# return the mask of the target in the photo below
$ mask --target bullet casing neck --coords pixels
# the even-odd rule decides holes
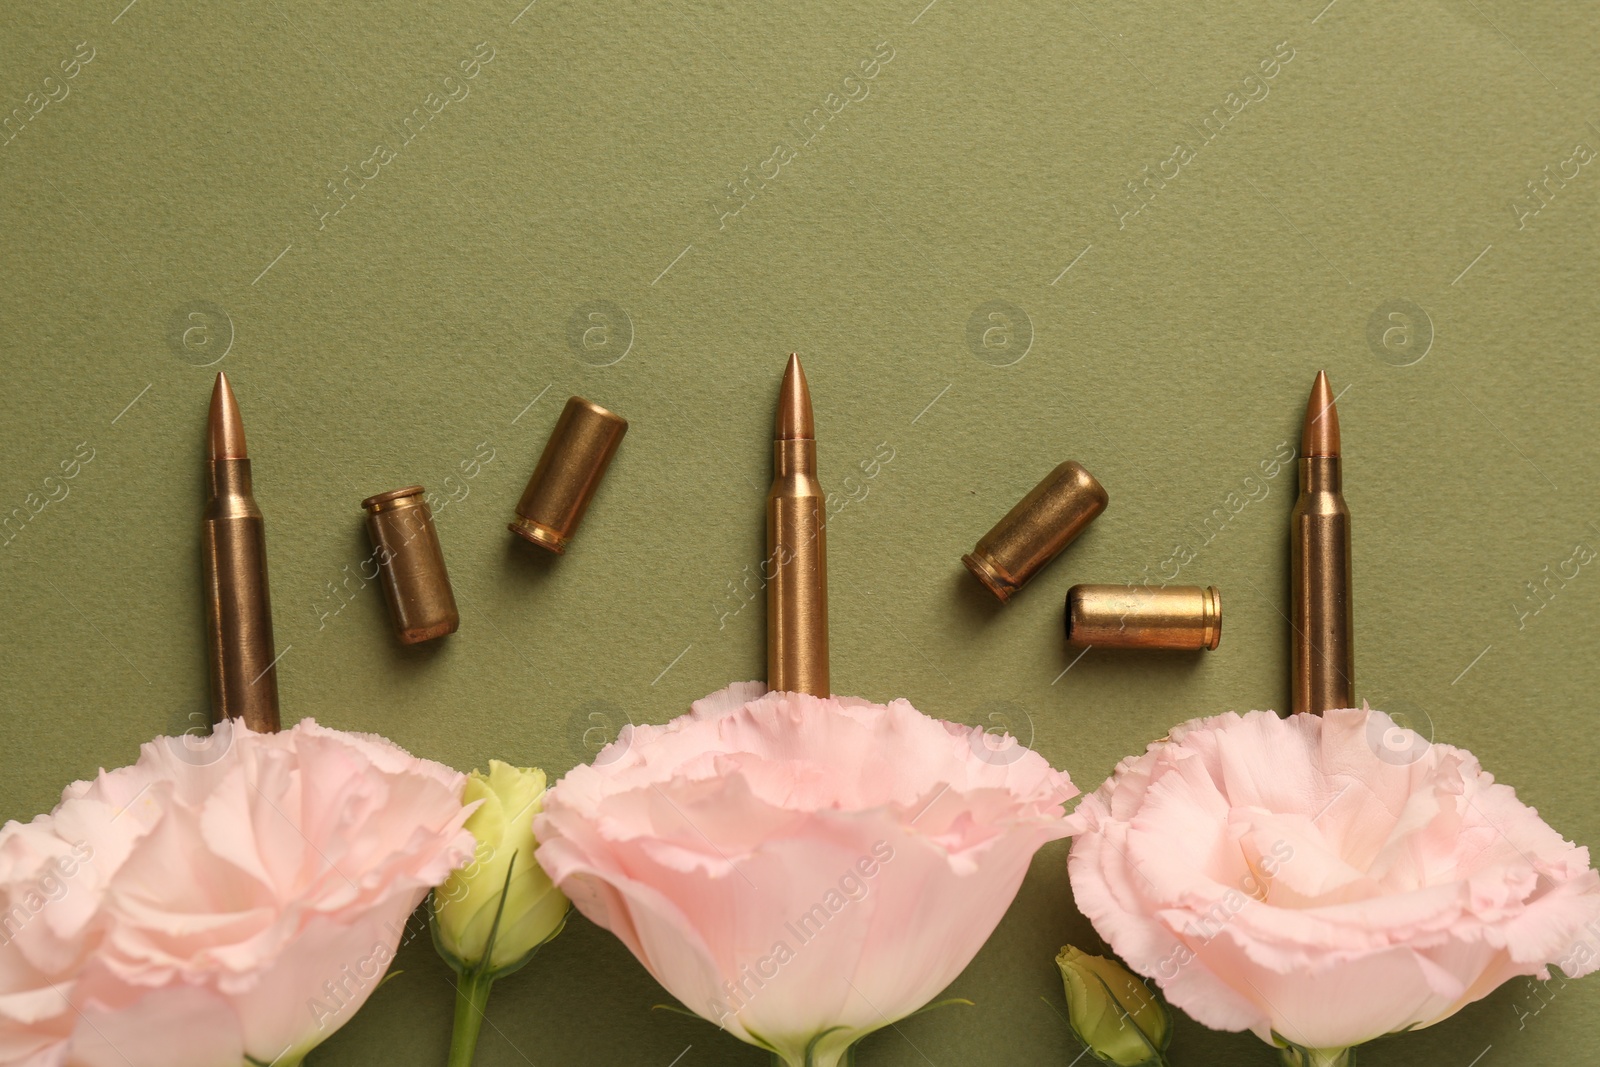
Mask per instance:
[[[806,438],[774,439],[774,472],[775,480],[796,475],[808,475],[815,476],[817,469],[816,440]]]
[[[1342,458],[1335,456],[1306,456],[1299,460],[1299,473],[1300,489],[1302,493],[1328,492],[1337,494],[1342,492]]]
[[[261,513],[253,497],[251,463],[250,459],[221,459],[209,462],[207,475],[208,497],[204,515],[204,519],[237,518],[261,518]]]

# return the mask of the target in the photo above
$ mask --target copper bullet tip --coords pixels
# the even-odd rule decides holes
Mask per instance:
[[[1308,457],[1340,457],[1340,435],[1338,417],[1333,393],[1324,371],[1319,371],[1312,388],[1306,410],[1303,428],[1301,455]]]
[[[235,397],[225,374],[219,371],[211,400],[208,423],[208,442],[209,458],[213,461],[225,459],[246,459],[248,455],[242,420]]]
[[[791,353],[785,370],[780,393],[775,432],[775,439],[780,440],[816,438],[812,404],[807,381],[797,354]]]

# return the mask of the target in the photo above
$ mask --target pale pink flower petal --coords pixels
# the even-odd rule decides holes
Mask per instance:
[[[0,829],[0,906],[15,918],[10,951],[0,951],[0,1062],[47,1067],[215,1067],[245,1058],[291,1066],[349,1019],[383,979],[409,915],[426,893],[473,853],[461,796],[465,778],[440,764],[414,758],[383,738],[334,731],[307,720],[279,734],[256,734],[227,723],[208,739],[159,738],[143,747],[138,763],[69,786],[53,814]]]
[[[759,683],[742,683],[697,701],[690,713],[664,726],[631,726],[590,765],[577,767],[551,789],[536,824],[539,862],[586,917],[614,932],[654,976],[686,1006],[748,1041],[768,1044],[796,1064],[810,1039],[837,1026],[815,1049],[816,1063],[831,1064],[858,1037],[911,1013],[939,993],[974,956],[1009,906],[1038,847],[1067,833],[1062,804],[1077,794],[1068,777],[1013,741],[998,744],[979,729],[929,719],[902,699],[883,706],[856,699],[767,692]]]
[[[1590,868],[1588,851],[1564,840],[1463,749],[1429,744],[1374,710],[1342,709],[1319,716],[1233,713],[1184,723],[1139,756],[1131,757],[1072,814],[1077,834],[1068,864],[1077,905],[1129,966],[1159,983],[1170,1001],[1210,1027],[1281,1036],[1307,1048],[1336,1049],[1439,1021],[1518,974],[1546,977],[1553,963],[1571,978],[1600,968],[1600,875]]]

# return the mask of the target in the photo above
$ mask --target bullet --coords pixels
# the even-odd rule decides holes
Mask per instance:
[[[1108,495],[1099,482],[1079,463],[1067,460],[1053,469],[979,541],[973,551],[961,558],[968,570],[998,599],[1004,603],[1073,541],[1107,507]]]
[[[381,584],[398,639],[408,646],[457,632],[460,619],[437,531],[422,486],[412,486],[370,497],[362,501]]]
[[[808,384],[797,355],[791,354],[782,381],[774,434],[774,479],[767,498],[767,555],[763,573],[767,574],[768,686],[770,690],[808,693],[822,698],[831,695],[829,675],[825,531],[826,497],[818,481],[814,418]]]
[[[1066,643],[1075,647],[1154,649],[1187,651],[1214,650],[1219,646],[1222,620],[1219,589],[1212,587],[1179,586],[1093,585],[1074,585],[1066,595]]]
[[[280,728],[279,705],[262,514],[252,494],[251,466],[238,405],[225,374],[219,372],[211,400],[208,424],[208,498],[202,521],[202,550],[213,722],[239,718],[254,732],[277,732]]]
[[[1339,424],[1332,391],[1325,374],[1319,371],[1309,398],[1304,421],[1299,472],[1300,492],[1291,514],[1291,711],[1315,713],[1354,706],[1353,677],[1354,673],[1350,515],[1342,494]]]
[[[626,419],[580,396],[570,397],[550,436],[539,461],[516,508],[516,517],[507,527],[522,539],[558,554],[564,554],[628,427]]]

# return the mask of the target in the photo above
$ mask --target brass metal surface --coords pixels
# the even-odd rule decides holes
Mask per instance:
[[[1324,374],[1319,373],[1308,404],[1299,470],[1300,491],[1291,514],[1291,711],[1316,713],[1354,706],[1353,616],[1350,514],[1343,497],[1338,422],[1332,393]]]
[[[1099,482],[1079,463],[1067,460],[1056,467],[999,521],[962,560],[974,576],[1004,603],[1079,535],[1106,508],[1109,496]]]
[[[1158,649],[1191,651],[1216,649],[1220,641],[1222,619],[1219,589],[1212,587],[1183,586],[1074,585],[1066,595],[1066,643],[1079,647]]]
[[[208,498],[202,517],[202,558],[213,722],[235,717],[257,732],[275,732],[281,727],[262,514],[253,496],[250,460],[244,456],[243,423],[226,377],[219,374],[213,395],[208,440]]]
[[[412,486],[367,498],[361,503],[367,514],[367,527],[374,551],[382,587],[398,639],[409,646],[456,632],[460,619],[438,535],[422,486]]]
[[[797,356],[791,355],[784,377],[774,435],[774,477],[767,499],[767,553],[763,569],[767,583],[768,687],[773,690],[808,693],[822,698],[830,695],[825,531],[826,497],[817,478],[817,455],[809,387]]]
[[[564,553],[591,501],[627,429],[628,422],[616,414],[579,396],[570,397],[550,436],[539,461],[516,508],[516,518],[507,526],[511,531],[531,543],[559,554]]]

